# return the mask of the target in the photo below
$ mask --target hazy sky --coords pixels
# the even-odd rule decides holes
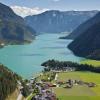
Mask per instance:
[[[11,6],[15,6],[15,5],[19,6],[23,6],[31,8],[36,7],[50,9],[65,10],[100,10],[100,0],[0,0],[0,2],[1,2],[7,5]]]

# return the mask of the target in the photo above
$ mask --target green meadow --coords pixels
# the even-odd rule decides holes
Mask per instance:
[[[81,61],[81,64],[87,64],[100,67],[100,61],[94,60],[88,60],[90,59]]]
[[[96,87],[93,87],[91,88],[85,85],[76,85],[74,86],[70,89],[65,88],[61,87],[57,88],[58,87],[53,88],[54,90],[54,91],[59,99],[60,100],[100,100],[100,74],[88,72],[69,72],[67,73],[59,73],[58,76],[58,80],[61,81],[67,81],[69,79],[74,79],[81,80],[85,82],[92,82],[96,84]]]

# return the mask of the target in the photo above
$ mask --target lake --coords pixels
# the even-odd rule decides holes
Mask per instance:
[[[66,60],[71,61],[78,62],[82,60],[83,58],[75,56],[67,47],[67,45],[73,40],[63,40],[58,38],[64,36],[60,34],[41,34],[43,35],[38,35],[34,41],[30,44],[22,45],[10,45],[5,47],[1,49],[0,50],[0,63],[4,64],[5,65],[10,69],[17,73],[25,78],[29,78],[34,75],[35,75],[43,70],[43,66],[42,68],[41,63],[50,59],[54,59],[64,61],[68,61]]]

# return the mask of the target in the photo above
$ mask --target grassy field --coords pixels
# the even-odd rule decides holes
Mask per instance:
[[[100,67],[100,61],[94,60],[84,60],[80,62],[82,63],[80,64],[87,64]]]
[[[68,79],[77,79],[81,80],[85,82],[93,82],[97,84],[97,86],[92,88],[87,87],[89,86],[84,85],[80,86],[81,85],[74,86],[74,87],[70,89],[66,89],[62,87],[56,88],[54,88],[54,92],[56,93],[58,98],[61,100],[100,100],[100,74],[88,72],[70,72],[68,73],[59,73],[58,76],[58,80],[62,81],[66,81]]]
[[[26,99],[27,100],[31,100],[33,96],[37,95],[33,93],[34,94],[30,94]]]
[[[100,100],[100,97],[98,96],[91,96],[93,97],[85,96],[59,96],[59,100]]]

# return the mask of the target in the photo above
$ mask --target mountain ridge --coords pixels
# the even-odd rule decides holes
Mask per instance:
[[[34,38],[36,32],[31,28],[27,25],[25,23],[24,19],[19,16],[15,14],[11,8],[1,3],[0,4],[0,44],[4,43],[5,44],[10,44],[8,43],[12,44],[12,43],[14,44],[19,43],[17,44],[24,43],[26,41],[32,41]]]
[[[47,11],[43,13],[37,15],[29,16],[25,17],[25,20],[27,24],[28,25],[33,28],[38,32],[36,33],[58,33],[65,32],[69,32],[73,31],[76,27],[88,19],[95,15],[98,11],[65,11],[53,10],[49,10],[51,11]]]
[[[65,37],[63,38],[66,39],[73,39],[77,38],[80,34],[84,33],[85,31],[86,30],[94,24],[98,22],[100,20],[99,16],[100,16],[98,12],[96,15],[83,23],[79,25],[80,26],[76,28],[72,33]]]
[[[74,54],[79,56],[93,59],[100,60],[100,37],[99,39],[100,35],[100,11],[98,14],[88,21],[85,23],[93,23],[88,27],[89,28],[83,31],[85,32],[81,31],[84,32],[78,36],[72,43],[68,45],[68,48],[72,50],[74,53]]]

